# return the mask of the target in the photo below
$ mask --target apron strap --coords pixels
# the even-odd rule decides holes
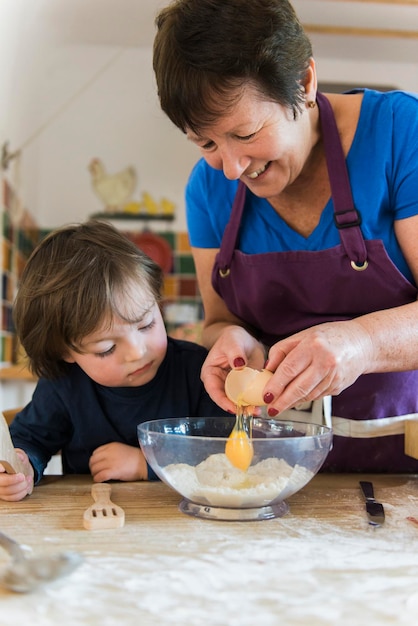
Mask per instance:
[[[354,269],[367,269],[367,251],[360,228],[361,216],[354,204],[345,159],[337,126],[330,102],[322,93],[317,92],[317,100],[321,123],[324,147],[334,209],[334,220],[339,232],[341,241],[347,255],[352,263]]]
[[[234,200],[229,221],[224,231],[220,249],[217,256],[217,260],[219,268],[219,272],[224,276],[228,274],[235,248],[237,243],[238,235],[245,203],[246,190],[247,188],[245,184],[241,181],[239,181],[238,188]]]

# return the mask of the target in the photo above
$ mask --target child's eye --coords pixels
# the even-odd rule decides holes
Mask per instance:
[[[110,355],[114,352],[115,348],[115,346],[114,344],[111,348],[103,352],[95,354],[100,358],[105,358],[105,357]]]
[[[156,321],[154,318],[150,323],[144,326],[138,328],[138,330],[142,331],[146,331],[151,329],[155,326],[156,322]]]

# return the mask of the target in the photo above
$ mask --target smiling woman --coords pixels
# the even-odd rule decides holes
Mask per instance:
[[[224,391],[228,370],[245,366],[261,369],[267,356],[267,368],[272,374],[261,394],[272,418],[308,403],[307,421],[318,420],[316,407],[322,407],[319,419],[335,423],[338,435],[323,468],[332,471],[418,471],[417,461],[404,454],[404,423],[412,417],[418,418],[418,314],[417,303],[418,266],[414,248],[418,225],[418,205],[416,200],[417,146],[410,143],[411,123],[418,133],[418,97],[409,92],[357,88],[346,94],[320,92],[314,49],[292,5],[286,0],[254,0],[245,4],[237,0],[180,0],[159,11],[153,61],[161,106],[167,115],[200,149],[201,159],[192,170],[186,188],[187,222],[205,313],[202,341],[211,349],[202,369],[202,379],[212,398],[227,411],[236,409]]]

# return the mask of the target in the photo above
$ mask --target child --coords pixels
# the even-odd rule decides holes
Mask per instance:
[[[96,483],[113,479],[128,481],[157,479],[140,450],[137,437],[137,425],[148,420],[170,417],[227,415],[208,396],[200,379],[200,370],[207,353],[203,347],[193,343],[168,338],[159,306],[163,278],[161,268],[109,223],[91,220],[83,224],[65,226],[50,233],[34,250],[23,272],[14,308],[14,316],[17,335],[28,356],[31,370],[40,377],[31,401],[15,418],[10,428],[13,441],[28,469],[26,474],[6,474],[0,464],[0,499],[14,501],[24,498],[40,480],[51,456],[62,450],[63,473],[91,473]]]

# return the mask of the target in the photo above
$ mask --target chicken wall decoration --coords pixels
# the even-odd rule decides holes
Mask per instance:
[[[135,169],[130,166],[115,174],[108,174],[103,164],[99,158],[92,158],[88,168],[91,174],[92,189],[104,205],[105,213],[114,217],[139,219],[159,219],[170,220],[174,219],[175,209],[175,204],[166,198],[156,201],[150,193],[143,191],[139,201],[134,201],[132,197],[137,184],[137,177]]]
[[[131,199],[135,190],[137,182],[137,177],[135,169],[131,166],[127,167],[123,170],[115,174],[108,174],[103,164],[99,158],[93,158],[89,165],[89,170],[91,174],[92,186],[95,193],[103,203],[107,213],[117,213],[123,211],[125,206]]]

